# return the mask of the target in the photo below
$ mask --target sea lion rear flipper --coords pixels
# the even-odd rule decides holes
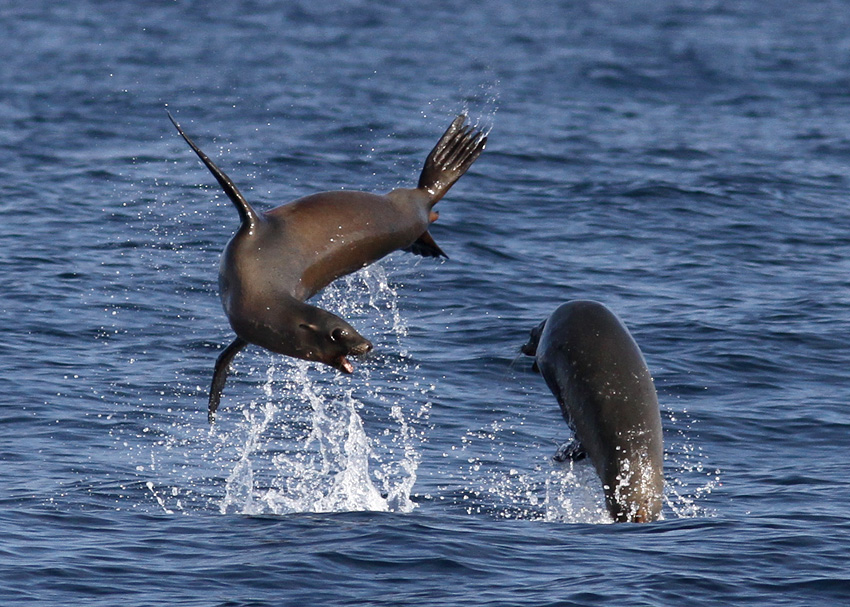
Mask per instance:
[[[575,461],[580,461],[585,458],[587,454],[584,448],[578,440],[574,438],[560,446],[553,457],[553,460],[558,462]]]
[[[242,223],[250,228],[256,225],[258,218],[256,213],[228,176],[220,169],[213,162],[186,134],[168,110],[166,110],[171,121],[179,133],[214,176],[224,191],[235,205],[240,216]]]
[[[216,416],[216,412],[219,405],[223,388],[226,382],[230,364],[233,358],[249,343],[237,336],[221,353],[217,359],[215,366],[209,397],[208,414],[208,420],[210,424],[214,423]]]
[[[448,257],[437,244],[430,233],[426,231],[411,245],[402,250],[424,257],[432,257],[436,258],[443,257],[448,259]]]
[[[460,114],[450,125],[426,159],[418,184],[418,188],[423,189],[431,195],[431,206],[441,199],[454,183],[464,174],[480,155],[484,149],[487,139],[486,134],[472,126],[463,126],[467,118],[466,114]]]

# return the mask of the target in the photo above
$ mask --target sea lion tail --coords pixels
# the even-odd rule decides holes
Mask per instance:
[[[256,213],[228,176],[220,169],[215,164],[188,136],[182,129],[170,112],[166,110],[169,118],[179,133],[214,176],[224,191],[235,205],[240,216],[242,223],[248,227],[253,228],[259,220]]]
[[[487,140],[487,134],[471,125],[465,125],[467,114],[461,114],[456,117],[427,157],[419,181],[418,188],[423,189],[430,194],[432,206],[438,202],[458,179],[467,171],[484,150]]]

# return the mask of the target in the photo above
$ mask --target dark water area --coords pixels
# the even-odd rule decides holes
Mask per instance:
[[[850,382],[850,15],[845,2],[505,2],[469,3],[167,2],[0,3],[0,317],[4,338],[0,343],[0,600],[7,605],[653,605],[839,605],[850,599],[848,442]],[[384,191],[415,184],[422,162],[453,116],[463,111],[491,134],[486,151],[437,207],[442,215],[431,231],[450,259],[436,262],[399,252],[327,288],[314,302],[344,317],[377,346],[349,376],[250,347],[236,358],[215,429],[206,424],[206,400],[213,362],[233,336],[218,299],[218,256],[239,223],[234,208],[166,119],[166,106],[259,210],[325,189]],[[598,479],[588,463],[555,464],[550,456],[570,436],[554,398],[519,350],[530,330],[564,301],[601,300],[626,323],[644,353],[658,392],[664,429],[666,486],[663,520],[645,525],[609,524]]]

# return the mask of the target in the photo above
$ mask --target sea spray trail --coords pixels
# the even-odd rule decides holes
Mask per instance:
[[[245,514],[262,514],[262,509],[255,505],[255,480],[253,470],[253,459],[262,447],[261,440],[269,440],[264,437],[269,426],[274,420],[276,408],[271,402],[273,395],[272,387],[275,367],[270,366],[267,375],[267,381],[264,385],[265,401],[262,405],[243,411],[244,419],[242,426],[245,436],[241,447],[237,449],[238,460],[227,478],[225,486],[225,495],[219,507],[222,514],[226,514],[231,507]]]

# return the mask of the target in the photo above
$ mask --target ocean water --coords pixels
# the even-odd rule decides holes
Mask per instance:
[[[592,1],[390,3],[293,1],[56,3],[0,1],[0,319],[4,337],[0,343],[0,602],[5,605],[239,606],[306,605],[841,605],[850,602],[848,441],[850,384],[850,15],[844,2]],[[433,236],[451,258],[436,262],[398,253],[325,289],[316,303],[345,317],[377,346],[351,376],[249,347],[236,358],[215,428],[206,423],[206,398],[214,360],[232,336],[217,296],[218,255],[238,224],[233,207],[167,120],[166,106],[260,210],[329,188],[383,191],[414,183],[425,156],[452,118],[462,110],[491,134],[486,152],[441,202]],[[608,524],[598,480],[587,462],[555,464],[550,457],[569,435],[554,398],[518,351],[530,330],[561,303],[578,297],[602,301],[623,319],[640,345],[655,379],[664,424],[666,489],[663,520],[646,525]]]

